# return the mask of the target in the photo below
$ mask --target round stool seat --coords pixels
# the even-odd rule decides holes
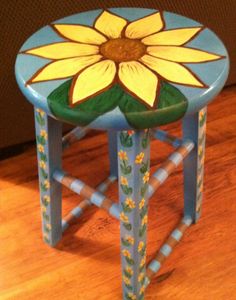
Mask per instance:
[[[56,119],[79,126],[87,126],[91,128],[125,130],[150,128],[176,121],[186,115],[198,111],[209,103],[223,87],[228,74],[229,64],[227,52],[223,44],[213,32],[197,22],[188,18],[168,12],[161,12],[153,9],[135,8],[112,8],[108,10],[95,10],[77,14],[58,20],[36,32],[24,43],[17,57],[15,69],[17,81],[23,93],[31,103]]]

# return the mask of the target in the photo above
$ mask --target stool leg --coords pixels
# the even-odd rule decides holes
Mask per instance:
[[[190,154],[190,155],[185,158],[184,163],[184,195],[185,215],[189,215],[193,218],[193,222],[196,223],[198,220],[201,214],[202,205],[203,189],[204,163],[205,149],[206,128],[207,108],[205,107],[198,112],[192,115],[185,117],[183,121],[183,135],[184,139],[190,139],[194,141],[195,147]]]
[[[148,185],[149,177],[150,155],[150,138],[149,131],[122,131],[117,133],[118,143],[118,159],[119,181],[120,216],[121,253],[122,269],[122,277],[123,299],[127,300],[131,300],[135,299],[140,300],[144,299],[144,288],[146,272],[146,238],[148,213]]]
[[[108,132],[109,150],[110,169],[110,175],[112,175],[116,177],[118,177],[118,172],[117,155],[117,132],[112,130],[109,130]]]
[[[61,167],[62,143],[62,134],[61,123],[48,116],[44,111],[35,108],[35,122],[37,146],[38,168],[41,206],[42,216],[42,228],[44,241],[51,246],[53,246],[60,240],[62,235],[61,218],[61,185],[52,178],[54,170]]]

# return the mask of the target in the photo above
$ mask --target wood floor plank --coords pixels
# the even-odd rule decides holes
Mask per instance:
[[[92,300],[116,300],[121,299],[121,277],[119,243],[119,223],[104,212],[94,207],[86,211],[79,221],[66,231],[61,241],[54,250],[42,242],[36,158],[35,148],[31,146],[24,153],[0,162],[0,299],[43,300],[65,299]],[[236,154],[236,87],[229,87],[223,91],[209,107],[208,113],[206,159],[203,213],[199,223],[189,228],[183,239],[146,291],[146,300],[190,299],[195,300],[236,300],[236,263],[235,259],[236,247],[235,237],[236,227],[236,174],[235,170]],[[182,170],[180,166],[177,170],[150,200],[148,234],[148,259],[152,258],[158,248],[178,222],[182,214],[183,204],[183,185]],[[93,131],[84,139],[64,152],[64,167],[75,176],[79,177],[87,183],[94,186],[107,176],[109,170],[107,138],[104,133]],[[163,159],[171,152],[172,148],[157,141],[152,141],[151,150],[151,172],[153,172]],[[69,212],[82,198],[65,189],[63,193],[63,214]],[[172,133],[180,134],[179,122],[164,127]],[[107,195],[116,201],[117,197],[117,189],[115,185],[107,190]]]

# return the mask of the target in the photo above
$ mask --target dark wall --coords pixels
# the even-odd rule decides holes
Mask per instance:
[[[58,0],[6,0],[1,3],[0,34],[0,41],[1,45],[0,50],[1,65],[0,88],[0,148],[34,139],[33,111],[31,106],[24,98],[17,87],[14,76],[14,65],[17,52],[26,39],[34,32],[44,25],[48,24],[52,21],[74,13],[91,9],[121,6],[128,6],[147,7],[171,11],[188,16],[204,24],[216,32],[226,45],[231,57],[231,72],[227,84],[236,84],[236,0],[164,0],[160,1],[156,0]]]

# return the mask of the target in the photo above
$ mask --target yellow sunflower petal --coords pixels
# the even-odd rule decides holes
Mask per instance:
[[[95,23],[95,28],[97,29],[108,37],[111,38],[117,38],[121,37],[121,33],[124,27],[126,26],[127,22],[126,20],[107,11],[104,11],[99,17]]]
[[[42,68],[35,74],[33,76],[27,83],[28,84],[36,82],[51,80],[57,79],[61,79],[69,77],[74,75],[80,71],[84,68],[91,65],[92,64],[97,62],[103,57],[100,55],[91,55],[93,56],[88,56],[73,58],[69,58],[56,61],[48,64]]]
[[[156,57],[176,62],[189,63],[198,63],[210,61],[219,59],[222,57],[221,56],[211,53],[206,52],[201,50],[189,48],[174,46],[151,46],[147,48],[147,53]]]
[[[159,31],[163,28],[164,24],[162,17],[160,12],[158,12],[138,20],[131,22],[127,27],[125,31],[126,38],[127,37],[133,39],[139,39]]]
[[[156,75],[151,71],[140,63],[135,61],[127,62],[120,63],[119,67],[119,71],[118,75],[121,82],[124,86],[126,88],[133,94],[134,94],[141,99],[147,104],[152,107],[153,107],[156,98],[158,83],[158,79]]]
[[[74,80],[70,93],[70,100],[72,105],[78,103],[95,94],[103,91],[104,89],[109,87],[112,83],[115,77],[116,71],[116,66],[114,62],[110,60],[104,60],[89,67],[80,73]]]
[[[143,43],[147,45],[175,45],[177,46],[182,45],[187,42],[195,36],[202,28],[203,27],[195,27],[191,28],[183,28],[168,30],[159,32],[150,36],[146,37],[142,40]]]
[[[185,85],[189,85],[199,87],[204,87],[204,84],[192,73],[184,66],[178,63],[164,60],[148,55],[144,55],[140,60],[146,65],[150,68],[155,71],[162,77],[171,82],[172,82]]]
[[[64,24],[55,24],[53,25],[57,32],[64,37],[73,41],[84,43],[91,44],[99,45],[103,43],[107,40],[104,36],[92,28],[87,26],[80,25]]]
[[[71,42],[59,42],[61,43],[56,43],[38,47],[24,51],[24,53],[39,56],[44,58],[53,59],[61,59],[73,57],[83,56],[96,54],[100,51],[99,50],[98,46],[94,45],[80,44],[81,43]]]

